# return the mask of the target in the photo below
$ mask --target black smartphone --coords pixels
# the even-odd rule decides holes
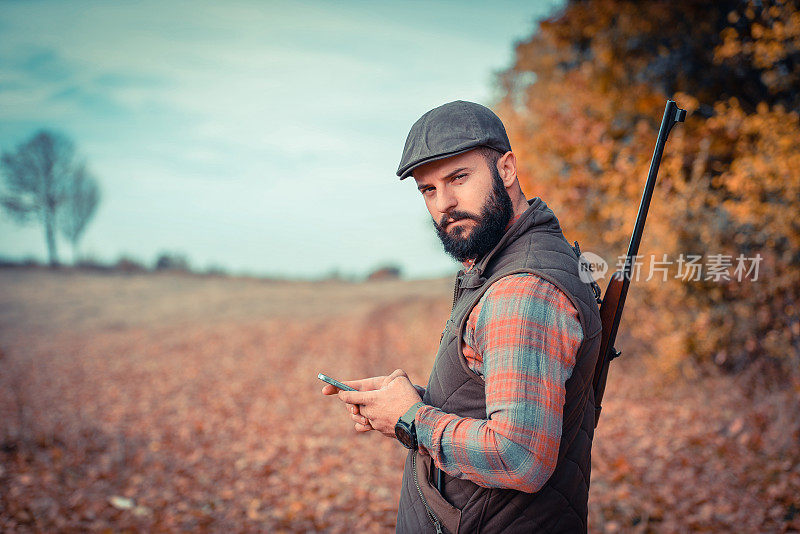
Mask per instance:
[[[319,379],[327,383],[336,387],[341,390],[348,391],[357,391],[357,390],[338,381],[322,373],[318,373],[318,379]]]

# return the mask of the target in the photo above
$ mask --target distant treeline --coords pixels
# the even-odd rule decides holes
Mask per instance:
[[[140,272],[157,271],[174,271],[221,275],[228,275],[227,269],[219,266],[210,266],[201,270],[193,269],[185,255],[177,253],[166,252],[158,255],[154,262],[148,264],[140,260],[127,255],[120,255],[117,260],[107,262],[86,256],[76,259],[72,265],[73,268],[101,271]],[[17,260],[0,257],[0,267],[51,267],[50,262],[45,263],[33,257]],[[68,267],[58,265],[63,269]]]
[[[228,269],[220,265],[213,264],[203,268],[192,267],[186,255],[174,252],[161,252],[150,265],[129,255],[123,254],[115,260],[108,262],[89,257],[78,258],[71,266],[58,265],[58,269],[64,270],[71,269],[112,273],[132,273],[167,272],[214,276],[243,276],[275,280],[286,280],[290,277],[274,276],[244,275],[231,273]],[[337,281],[348,282],[394,280],[402,278],[402,271],[400,267],[393,265],[382,265],[373,269],[364,277],[351,274],[345,274],[336,269],[330,271],[319,276],[316,280],[325,281]],[[0,268],[45,268],[52,269],[52,265],[31,257],[16,260],[10,258],[0,257]]]

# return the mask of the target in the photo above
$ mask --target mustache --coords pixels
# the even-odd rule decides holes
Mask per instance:
[[[477,221],[477,217],[472,214],[465,212],[459,211],[455,211],[447,215],[443,215],[440,219],[438,224],[440,228],[444,229],[448,224],[461,220],[466,219],[471,219]]]

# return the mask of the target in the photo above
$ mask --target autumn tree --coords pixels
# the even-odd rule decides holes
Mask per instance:
[[[27,141],[19,145],[15,151],[3,152],[0,162],[0,169],[4,178],[5,191],[0,201],[5,210],[15,222],[23,224],[33,221],[41,222],[44,230],[50,266],[58,266],[57,239],[57,230],[60,226],[62,233],[76,246],[88,222],[94,214],[99,198],[97,182],[89,173],[85,163],[79,159],[73,142],[66,135],[41,129]]]
[[[613,260],[624,252],[635,217],[665,100],[671,97],[690,112],[687,122],[674,130],[667,145],[640,253],[660,259],[666,254],[673,262],[683,254],[726,257],[761,257],[759,280],[736,280],[732,264],[725,279],[676,279],[676,264],[669,278],[633,283],[626,316],[639,319],[630,328],[665,369],[696,372],[708,363],[732,371],[752,370],[753,376],[787,377],[800,387],[800,224],[796,215],[800,204],[800,119],[800,15],[797,1],[669,1],[589,0],[568,2],[562,10],[541,23],[536,33],[516,46],[515,63],[498,77],[502,97],[495,107],[505,121],[520,161],[523,186],[530,196],[542,196],[559,213],[568,238],[580,239],[583,248]]]

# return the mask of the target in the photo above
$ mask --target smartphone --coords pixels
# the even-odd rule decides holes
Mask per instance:
[[[338,389],[346,391],[357,391],[357,390],[338,381],[322,373],[318,373],[318,378],[323,381],[338,388]]]

